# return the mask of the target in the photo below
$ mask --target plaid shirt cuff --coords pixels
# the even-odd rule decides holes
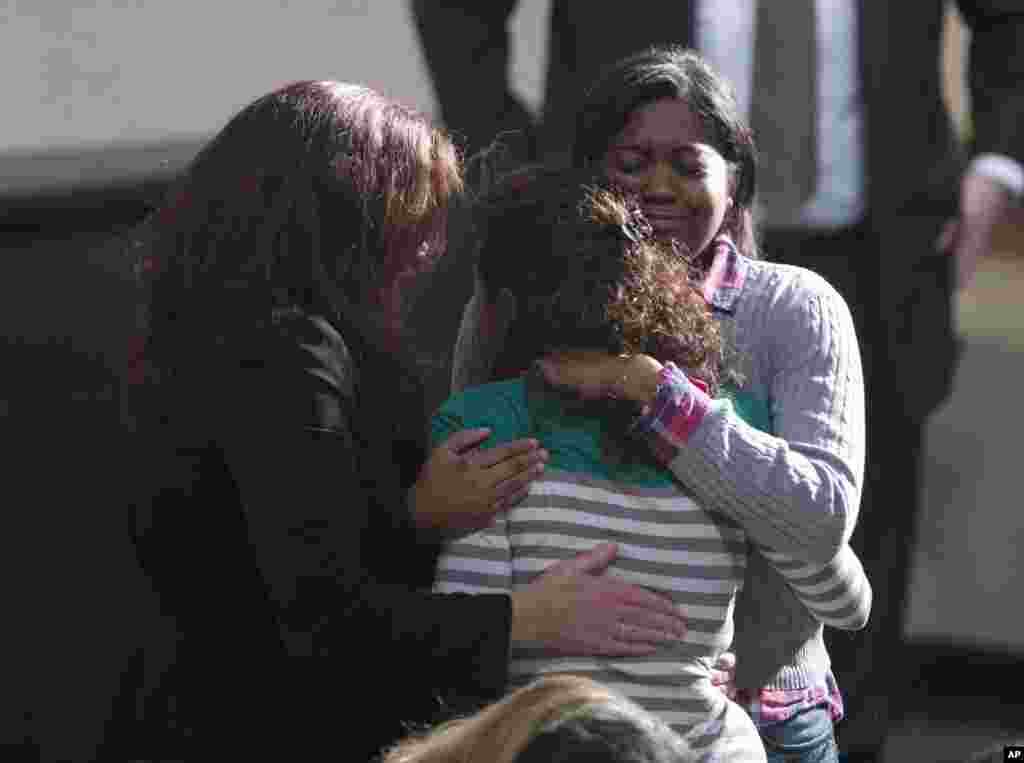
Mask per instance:
[[[678,450],[684,446],[689,437],[713,407],[714,403],[699,380],[692,380],[672,362],[667,362],[660,372],[655,397],[635,423],[633,432],[649,442],[655,455],[664,463],[670,462]]]

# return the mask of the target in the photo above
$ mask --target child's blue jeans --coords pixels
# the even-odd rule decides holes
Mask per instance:
[[[759,729],[766,749],[768,763],[838,763],[838,752],[835,740],[833,723],[828,708],[819,706],[805,710],[786,721]]]

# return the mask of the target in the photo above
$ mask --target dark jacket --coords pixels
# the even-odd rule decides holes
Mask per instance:
[[[188,726],[201,754],[216,742],[263,752],[278,744],[290,754],[334,748],[346,759],[363,760],[410,728],[403,724],[430,721],[501,693],[506,677],[510,606],[507,596],[444,596],[429,593],[439,544],[416,533],[407,513],[405,496],[423,461],[424,428],[417,386],[400,365],[375,349],[358,329],[296,311],[252,330],[226,332],[195,352],[202,374],[163,382],[150,405],[153,414],[144,427],[149,495],[140,503],[138,548],[167,614],[174,618],[181,635],[175,661],[151,703],[159,723],[169,695],[174,697],[177,727]]]

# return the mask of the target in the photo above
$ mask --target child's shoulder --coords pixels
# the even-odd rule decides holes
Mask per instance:
[[[431,428],[437,434],[441,428],[449,433],[466,428],[489,427],[493,434],[485,442],[485,446],[528,435],[529,423],[524,380],[517,378],[468,387],[446,400],[434,415]]]
[[[467,387],[452,396],[442,404],[441,410],[458,411],[467,414],[486,414],[501,411],[525,408],[526,404],[525,384],[522,379],[516,378]]]

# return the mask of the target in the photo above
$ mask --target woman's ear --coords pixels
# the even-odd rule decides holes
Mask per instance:
[[[736,204],[734,198],[730,195],[726,201],[726,207],[720,228],[716,235],[720,235],[724,233],[734,236],[736,235],[739,223],[740,208]]]
[[[725,212],[723,220],[723,227],[727,226],[734,220],[738,210],[734,197],[731,195],[726,198]]]
[[[730,209],[740,184],[741,174],[741,166],[735,162],[728,162],[727,192],[729,196]]]

